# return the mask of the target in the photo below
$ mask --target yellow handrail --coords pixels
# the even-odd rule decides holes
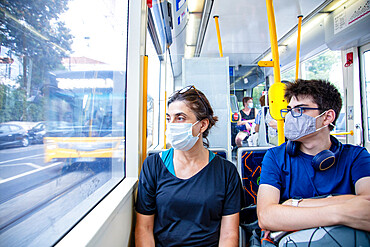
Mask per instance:
[[[220,57],[223,57],[223,54],[221,40],[220,31],[219,24],[218,20],[219,16],[214,16],[213,18],[215,19],[216,29],[218,40],[219,49]]]
[[[303,16],[301,15],[299,16],[298,17],[298,27],[297,44],[296,61],[296,72],[295,77],[296,81],[298,79],[299,65],[300,46],[301,34],[302,18]]]
[[[143,96],[142,101],[143,99],[142,106],[143,104],[142,129],[142,162],[144,161],[146,157],[147,147],[147,91],[148,71],[148,57],[146,54],[143,58]]]
[[[348,132],[341,132],[335,133],[331,133],[331,135],[352,135],[353,137],[354,131],[352,130]]]

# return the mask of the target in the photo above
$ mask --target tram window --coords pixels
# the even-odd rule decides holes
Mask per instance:
[[[295,80],[295,76],[296,70],[295,72],[295,67],[293,67],[289,69],[283,72],[282,72],[281,76],[281,80],[284,81],[288,81],[290,82]]]
[[[340,51],[335,51],[327,50],[318,54],[313,57],[303,61],[301,66],[302,70],[302,79],[319,79],[328,80],[336,85],[343,95],[343,83],[342,72],[341,59],[341,55]]]
[[[344,103],[344,92],[342,72],[341,57],[340,51],[335,51],[327,50],[307,60],[303,61],[301,66],[302,70],[302,79],[321,79],[329,81],[337,87],[342,97]],[[345,111],[347,110],[343,107],[338,117],[334,131],[335,132],[342,132],[346,131]]]
[[[65,234],[125,177],[125,164],[126,54],[128,1],[122,0],[118,1],[82,0],[59,1],[45,0],[42,4],[32,1],[16,1],[12,4],[0,4],[3,14],[1,18],[1,35],[3,39],[0,48],[0,64],[0,125],[11,121],[18,129],[14,135],[0,136],[0,242],[2,246],[52,246]]]
[[[156,146],[159,142],[158,137],[159,139],[159,128],[160,114],[159,107],[154,107],[159,105],[160,99],[160,61],[157,54],[152,41],[148,31],[147,36],[147,42],[146,51],[148,55],[148,81],[147,90],[148,94],[147,109],[147,148],[149,148],[153,145]]]
[[[257,86],[258,87],[253,88],[253,94],[252,92],[253,102],[254,108],[260,109],[261,107],[260,102],[259,100],[262,95],[263,91],[265,91],[265,83],[263,83]]]

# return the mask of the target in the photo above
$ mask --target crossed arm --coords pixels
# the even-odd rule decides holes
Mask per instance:
[[[290,199],[282,204],[279,204],[280,196],[280,190],[270,185],[264,184],[259,187],[257,202],[257,212],[259,220],[259,224],[262,229],[277,231],[290,231],[322,226],[339,225],[345,225],[353,228],[370,231],[370,177],[365,177],[358,180],[355,185],[356,195],[344,195],[327,198],[317,199],[305,199],[299,203],[299,207],[292,207]]]
[[[136,215],[135,240],[135,245],[138,247],[142,246],[149,247],[154,247],[155,245],[154,237],[153,233],[154,223],[154,215],[145,215],[138,213]],[[239,212],[234,214],[225,216],[222,216],[221,222],[220,237],[219,246],[237,247],[239,243]]]

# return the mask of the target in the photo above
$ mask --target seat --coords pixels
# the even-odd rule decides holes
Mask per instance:
[[[224,158],[225,159],[227,159],[227,150],[223,148],[209,148],[209,150],[218,155]],[[162,152],[163,151],[168,150],[166,149],[157,149],[153,150],[149,150],[148,152],[148,156],[155,154],[158,154]]]
[[[240,225],[242,230],[240,230],[240,246],[246,246],[246,244],[252,234],[252,229],[258,228],[256,208],[257,199],[257,195],[261,170],[262,162],[264,156],[266,152],[270,147],[242,147],[238,149],[237,160],[237,167],[242,180],[242,184],[244,193],[244,205],[247,206],[243,208],[240,214]]]
[[[243,147],[238,149],[237,161],[238,163],[238,170],[241,176],[245,197],[245,201],[247,206],[252,204],[256,205],[257,193],[259,184],[259,180],[261,171],[261,166],[263,158],[266,152],[270,147]]]

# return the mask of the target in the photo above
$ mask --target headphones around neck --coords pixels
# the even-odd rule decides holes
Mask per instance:
[[[330,135],[330,139],[332,144],[332,151],[330,150],[324,150],[314,156],[311,163],[313,167],[316,171],[324,171],[328,169],[333,166],[338,158],[342,145],[335,137],[331,136]],[[300,148],[300,142],[295,141],[291,141],[289,140],[286,145],[286,151],[289,155],[294,157],[298,155]]]

